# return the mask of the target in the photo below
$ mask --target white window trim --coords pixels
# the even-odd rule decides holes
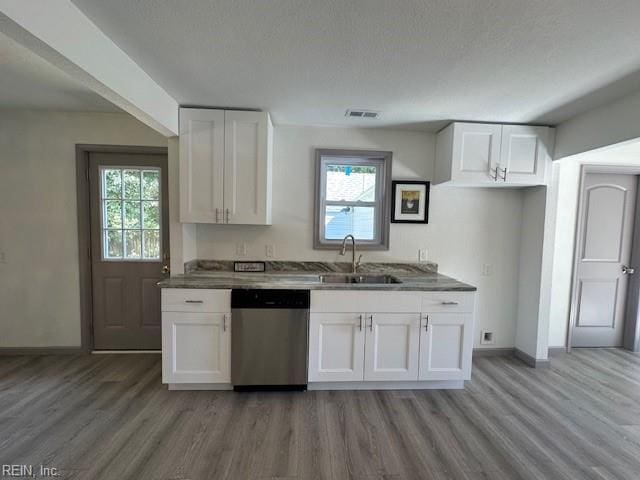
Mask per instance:
[[[154,166],[150,167],[123,165],[100,165],[98,169],[99,181],[100,234],[100,251],[101,261],[106,262],[148,263],[157,263],[162,261],[163,243],[163,236],[162,213],[163,209],[162,198],[162,180],[162,169]],[[113,229],[104,228],[105,222],[105,218],[104,201],[109,199],[104,197],[104,182],[103,171],[113,169],[151,171],[158,171],[159,191],[158,203],[159,207],[159,230],[159,250],[160,254],[158,258],[128,258],[124,257],[124,231],[131,230],[139,231],[141,235],[141,242],[143,242],[143,230],[155,230],[153,229],[125,229],[123,224],[121,229]],[[105,247],[106,243],[105,232],[109,230],[118,231],[122,232],[123,254],[123,258],[113,258],[105,256]],[[121,218],[124,223],[124,213],[122,213]],[[123,201],[125,198],[112,200]],[[141,201],[146,201],[141,198]],[[147,201],[152,201],[148,198]],[[143,249],[142,243],[141,248]]]
[[[328,240],[324,238],[325,229],[324,222],[324,213],[327,202],[325,198],[326,186],[326,165],[335,162],[343,162],[347,158],[352,165],[364,164],[368,165],[375,164],[379,166],[379,176],[376,186],[376,202],[358,202],[362,206],[376,206],[375,231],[376,238],[372,240],[363,240],[357,239],[358,249],[363,250],[389,250],[389,244],[392,152],[387,151],[316,149],[316,184],[314,214],[314,249],[340,249],[343,240]],[[338,205],[342,202],[330,201],[328,205]],[[353,206],[355,202],[344,202],[345,205]]]

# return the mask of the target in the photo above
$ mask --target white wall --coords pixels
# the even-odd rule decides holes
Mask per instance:
[[[391,224],[390,251],[364,253],[363,261],[418,261],[418,248],[428,248],[429,259],[438,263],[442,272],[477,286],[479,290],[475,339],[477,347],[481,329],[493,330],[497,342],[490,347],[514,347],[523,191],[508,189],[474,189],[436,186],[431,189],[430,221],[428,225],[411,225]],[[265,244],[276,245],[276,259],[342,261],[337,252],[314,250],[312,246],[314,190],[314,148],[354,148],[392,150],[394,158],[393,179],[429,179],[433,177],[435,136],[429,133],[375,129],[340,129],[336,128],[276,126],[274,133],[273,225],[266,227],[219,225],[197,225],[197,254],[199,258],[222,259],[241,258],[236,255],[236,242],[243,241],[249,245],[247,259],[264,259]],[[482,276],[482,267],[485,263],[493,265],[493,276]]]
[[[75,143],[101,144],[167,146],[167,139],[126,114],[71,113],[3,110],[0,114],[0,251],[5,252],[7,263],[0,263],[0,347],[80,346],[79,278],[77,233]]]
[[[552,290],[549,323],[549,347],[565,347],[570,310],[572,274],[576,224],[581,166],[585,164],[620,165],[640,166],[640,156],[618,153],[613,149],[598,152],[590,153],[561,160],[555,163],[559,164],[559,182],[557,206],[556,229],[554,247],[554,257],[552,277]]]
[[[559,159],[640,137],[640,92],[636,92],[615,101],[573,117],[557,126],[554,158]]]
[[[546,187],[524,189],[522,227],[520,251],[518,305],[517,314],[517,327],[515,344],[516,348],[534,358],[546,358],[546,351],[543,357],[537,356],[540,301],[542,272],[541,263],[543,251],[546,193]]]

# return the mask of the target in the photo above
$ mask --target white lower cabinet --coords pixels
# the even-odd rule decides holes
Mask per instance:
[[[309,346],[309,382],[317,384],[339,382],[366,382],[367,388],[377,388],[372,382],[411,382],[419,388],[419,381],[427,388],[430,381],[439,381],[437,388],[442,388],[442,381],[459,382],[470,379],[472,354],[474,294],[470,292],[414,292],[412,296],[403,291],[401,301],[388,292],[359,293],[351,304],[347,300],[348,293],[312,292]],[[396,312],[365,312],[357,309],[369,306],[381,307],[384,303]],[[353,311],[341,312],[329,312],[333,308]],[[416,313],[406,311],[416,307]],[[420,313],[420,306],[427,310]]]
[[[364,318],[363,314],[347,313],[311,313],[310,318],[309,341],[309,366],[308,375],[309,381],[323,382],[346,381],[363,381],[364,369],[364,355],[365,347]]]
[[[472,327],[473,323],[472,314],[466,313],[432,313],[423,315],[420,335],[419,380],[469,380],[471,375],[472,353]]]
[[[382,313],[380,314],[367,314],[368,325],[366,331],[364,381],[418,380],[418,362],[420,314],[396,314]]]
[[[231,380],[231,332],[230,291],[168,289],[163,291],[162,334],[162,375],[163,383],[174,384],[229,384]]]

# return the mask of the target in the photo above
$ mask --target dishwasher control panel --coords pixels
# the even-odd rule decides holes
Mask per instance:
[[[300,309],[308,309],[310,306],[310,290],[272,289],[233,289],[231,297],[231,305],[232,309],[245,308],[243,309],[258,308]]]

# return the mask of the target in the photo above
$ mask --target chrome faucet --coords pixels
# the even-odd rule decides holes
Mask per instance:
[[[351,238],[352,244],[352,274],[357,273],[357,269],[361,263],[362,255],[359,256],[356,262],[356,242],[355,237],[351,234],[349,234],[344,237],[342,244],[342,247],[340,255],[344,256],[346,253],[346,248],[347,240]]]

